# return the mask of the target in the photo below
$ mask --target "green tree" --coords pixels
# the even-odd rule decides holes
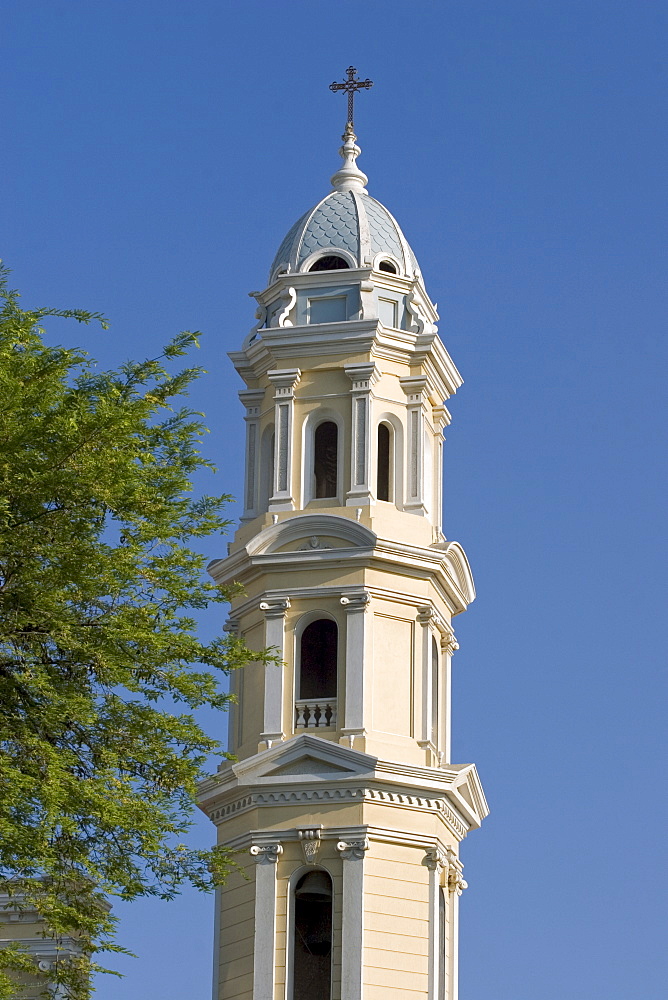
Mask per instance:
[[[22,310],[3,273],[0,294],[0,891],[19,892],[38,909],[55,938],[71,934],[81,942],[81,959],[58,964],[56,979],[74,1000],[88,998],[96,951],[114,948],[114,919],[106,902],[109,895],[129,900],[150,894],[170,899],[186,881],[204,890],[222,881],[232,862],[226,851],[201,852],[182,843],[193,813],[195,788],[208,755],[221,749],[196,723],[191,711],[205,705],[224,709],[230,697],[220,690],[220,675],[257,657],[233,636],[200,642],[191,612],[231,597],[203,577],[203,557],[190,547],[191,540],[224,530],[222,511],[229,497],[192,498],[192,476],[209,465],[198,450],[204,428],[199,414],[175,404],[201,372],[193,367],[170,375],[163,365],[196,345],[196,335],[182,332],[156,360],[125,364],[117,371],[99,371],[84,352],[44,345],[42,322],[51,315],[107,325],[99,314],[48,309]],[[23,961],[10,949],[0,955],[0,996],[12,996],[11,971]]]

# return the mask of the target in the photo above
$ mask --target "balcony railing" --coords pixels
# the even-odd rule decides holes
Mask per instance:
[[[330,698],[314,699],[299,700],[295,702],[295,728],[336,728],[337,700]]]

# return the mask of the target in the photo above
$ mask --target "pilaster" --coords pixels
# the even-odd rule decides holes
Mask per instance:
[[[442,667],[441,674],[443,681],[441,687],[441,704],[440,708],[442,721],[441,726],[441,748],[442,756],[441,763],[447,764],[451,763],[452,729],[452,656],[460,648],[452,628],[447,627],[446,631],[441,633],[441,647]]]
[[[249,520],[255,517],[258,512],[259,454],[259,434],[260,406],[265,394],[265,389],[251,390],[246,389],[239,392],[239,398],[246,410],[245,420],[246,426],[246,450],[244,504],[244,513],[241,520]]]
[[[344,365],[344,370],[352,382],[351,395],[352,430],[351,447],[350,489],[347,495],[346,504],[350,506],[371,504],[372,500],[370,465],[371,401],[371,388],[380,376],[374,362],[355,365]]]
[[[443,434],[445,427],[449,425],[450,415],[445,405],[432,406],[432,414],[435,433],[434,438],[434,454],[433,458],[434,470],[434,478],[433,517],[435,533],[435,541],[441,541],[443,537],[443,448],[444,438]]]
[[[274,401],[275,405],[275,442],[273,494],[269,502],[269,511],[296,509],[292,492],[293,472],[292,468],[293,454],[294,396],[294,390],[301,377],[301,369],[272,370],[267,373],[275,389]]]
[[[407,440],[408,470],[405,508],[415,513],[425,514],[424,475],[424,413],[426,378],[419,376],[409,376],[399,380],[407,399]]]
[[[439,915],[440,908],[439,899],[443,871],[447,864],[447,858],[442,851],[435,847],[429,849],[426,853],[423,863],[429,870],[429,928],[428,951],[428,1000],[438,1000],[444,995],[440,978],[444,970],[440,954],[441,931]]]
[[[290,598],[267,598],[260,603],[260,608],[265,614],[265,635],[267,648],[277,649],[277,660],[265,663],[264,712],[264,726],[258,751],[271,747],[273,743],[285,739],[283,720],[284,680],[285,667],[284,662],[285,616],[290,606]]]
[[[436,742],[437,738],[436,727],[439,721],[434,719],[435,698],[439,694],[434,689],[434,680],[431,661],[432,657],[432,628],[435,624],[436,618],[434,610],[429,604],[418,609],[417,622],[421,627],[421,633],[419,642],[420,650],[422,701],[420,716],[420,726],[418,742],[427,752],[429,756],[437,752]]]
[[[364,665],[372,663],[372,639],[366,612],[370,604],[371,598],[369,592],[363,591],[357,594],[350,594],[341,598],[340,602],[346,613],[346,657],[344,726],[341,730],[343,734],[341,742],[353,747],[355,738],[365,736],[366,732],[368,708],[366,703],[369,695],[367,688]]]
[[[369,845],[368,838],[357,840],[339,841],[336,846],[343,863],[343,888],[342,941],[341,996],[347,1000],[362,1000],[363,990],[364,879],[364,857]]]
[[[249,851],[256,863],[255,876],[255,929],[253,975],[253,1000],[274,1000],[276,935],[276,878],[278,858],[283,849],[279,842],[252,845]]]
[[[449,919],[448,952],[451,995],[447,1000],[458,1000],[458,961],[459,939],[459,897],[468,886],[462,875],[463,866],[453,848],[446,848],[447,872],[447,883],[449,902]]]

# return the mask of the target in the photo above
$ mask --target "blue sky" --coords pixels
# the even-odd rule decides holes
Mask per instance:
[[[27,304],[100,309],[113,320],[109,333],[53,324],[50,337],[84,346],[105,366],[156,353],[169,336],[183,328],[205,331],[197,361],[210,372],[191,395],[212,429],[206,447],[220,468],[214,489],[241,494],[243,424],[238,379],[227,359],[254,322],[249,290],[263,287],[273,254],[292,221],[330,189],[346,102],[326,89],[352,63],[376,85],[358,98],[357,129],[370,191],[397,216],[420,261],[431,297],[439,302],[441,335],[466,381],[453,401],[446,445],[445,530],[468,550],[479,598],[456,625],[461,648],[454,660],[454,758],[478,763],[493,813],[461,848],[470,887],[462,899],[461,1000],[659,1000],[665,990],[665,777],[658,765],[665,722],[665,561],[666,207],[666,46],[668,4],[648,0],[402,2],[212,2],[208,0],[4,0],[0,52],[4,134],[0,149],[1,251]],[[201,1000],[210,996],[212,900],[189,893],[176,902],[121,906],[121,939],[139,958],[118,960],[127,978],[100,980],[99,1000]],[[203,819],[195,834],[207,845],[214,834]],[[210,555],[221,556],[224,542],[211,541]]]

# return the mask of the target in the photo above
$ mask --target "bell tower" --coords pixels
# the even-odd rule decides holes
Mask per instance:
[[[219,583],[241,582],[245,593],[234,602],[227,627],[254,648],[275,647],[279,662],[247,667],[234,675],[230,749],[237,757],[201,786],[200,804],[246,871],[232,876],[216,897],[215,1000],[457,1000],[458,900],[464,886],[458,844],[488,813],[475,765],[451,762],[451,657],[458,647],[451,622],[476,596],[463,547],[445,537],[441,521],[442,441],[450,416],[445,404],[462,380],[436,331],[437,312],[425,289],[416,259],[393,215],[366,192],[367,178],[356,164],[360,151],[349,120],[340,152],[344,164],[332,178],[333,190],[290,229],[273,260],[266,289],[251,293],[257,302],[256,323],[232,361],[246,386],[240,393],[246,424],[245,512],[226,559],[214,559],[208,570]]]

